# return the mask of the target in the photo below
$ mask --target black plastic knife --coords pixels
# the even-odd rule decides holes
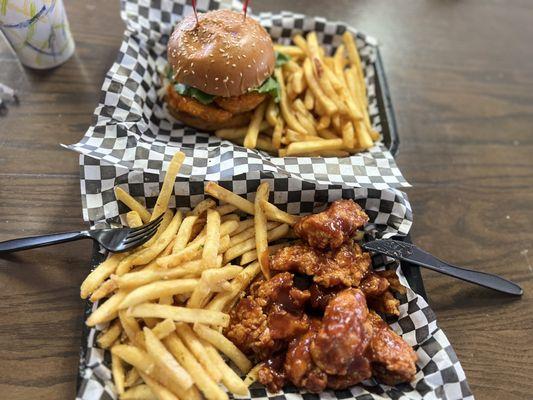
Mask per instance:
[[[510,281],[495,275],[463,268],[452,265],[440,260],[410,243],[389,239],[381,239],[368,242],[362,245],[363,249],[373,252],[382,254],[445,274],[472,283],[505,293],[517,296],[521,296],[523,292],[522,288],[518,285]]]

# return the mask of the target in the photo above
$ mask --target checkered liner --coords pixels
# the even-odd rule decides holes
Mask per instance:
[[[306,400],[322,398],[329,399],[355,399],[359,400],[384,399],[473,399],[462,368],[447,338],[437,326],[435,316],[424,299],[408,288],[407,295],[401,298],[400,318],[391,325],[416,351],[419,357],[417,374],[414,382],[393,387],[379,384],[372,380],[344,391],[324,392],[319,396],[288,387],[283,393],[270,394],[258,383],[251,387],[249,399]],[[268,181],[271,188],[270,200],[281,208],[295,214],[304,214],[322,210],[326,203],[342,198],[353,198],[364,208],[370,218],[369,233],[376,237],[388,237],[407,234],[412,224],[412,212],[405,194],[393,188],[381,190],[370,188],[344,188],[339,185],[317,185],[292,177],[280,178],[269,172],[259,172],[252,174],[242,174],[218,183],[235,193],[253,200],[254,194],[261,181]],[[94,226],[119,225],[128,211],[114,199],[113,188],[118,185],[149,207],[153,207],[163,182],[164,174],[156,174],[109,165],[100,160],[80,155],[82,196],[85,218]],[[94,341],[99,331],[105,327],[87,329],[80,364],[80,383],[77,400],[97,400],[116,399],[109,366],[109,354],[97,348]],[[189,181],[179,178],[175,185],[170,207],[191,208],[204,199],[204,181]],[[376,257],[373,265],[377,268],[396,268],[403,284],[409,287],[397,263],[382,257]],[[86,317],[95,306],[88,304]]]
[[[345,187],[369,187],[378,189],[409,186],[396,165],[391,153],[380,143],[363,153],[345,158],[272,157],[265,152],[247,149],[204,132],[185,126],[170,116],[160,96],[161,82],[160,75],[166,64],[166,45],[173,26],[184,15],[192,13],[192,8],[184,0],[170,1],[127,0],[122,2],[122,16],[128,27],[116,61],[107,74],[102,89],[102,99],[95,111],[94,122],[80,142],[69,147],[74,150],[117,166],[157,173],[165,168],[172,155],[179,149],[187,154],[189,167],[181,172],[182,176],[195,180],[222,180],[239,175],[266,171],[280,177],[288,176],[322,185],[333,184]],[[321,18],[312,18],[299,14],[284,12],[280,14],[263,13],[257,17],[276,42],[289,43],[291,36],[298,32],[317,31],[319,40],[330,53],[341,43],[341,36],[348,28],[356,37],[365,72],[369,99],[369,111],[373,126],[378,132],[382,130],[376,93],[375,74],[376,41],[339,22],[329,22]],[[212,9],[221,7],[241,9],[240,2],[226,0],[216,1],[199,1],[199,9]]]

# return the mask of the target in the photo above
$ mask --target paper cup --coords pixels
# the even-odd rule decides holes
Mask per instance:
[[[62,64],[73,54],[75,47],[62,0],[0,0],[0,28],[14,49],[23,65],[37,69],[48,69]]]

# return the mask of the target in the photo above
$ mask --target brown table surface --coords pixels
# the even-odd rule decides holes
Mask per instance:
[[[450,262],[507,277],[521,284],[526,292],[520,301],[430,272],[423,273],[430,302],[461,361],[477,399],[533,399],[533,3],[527,0],[434,1],[341,1],[279,0],[254,3],[256,11],[285,9],[345,21],[379,39],[401,137],[398,165],[414,187],[408,191],[415,215],[413,238],[421,247]],[[41,73],[22,68],[4,41],[0,41],[0,81],[18,89],[21,103],[0,120],[0,240],[26,235],[83,228],[81,209],[77,155],[61,148],[60,143],[76,143],[90,123],[105,73],[115,58],[123,32],[118,2],[71,0],[66,5],[77,48],[75,56],[58,69]],[[0,259],[0,397],[7,399],[74,399],[78,363],[83,302],[79,300],[79,286],[88,269],[91,243],[79,242],[22,253]]]

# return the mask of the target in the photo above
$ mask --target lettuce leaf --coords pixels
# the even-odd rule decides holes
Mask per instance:
[[[205,105],[209,104],[213,102],[216,96],[211,95],[204,92],[200,90],[184,84],[176,83],[174,86],[174,88],[178,94],[185,96],[191,97],[195,99],[201,103]]]
[[[289,61],[290,61],[291,57],[283,53],[277,52],[276,50],[275,54],[276,58],[275,65],[276,67],[280,67],[282,66]]]
[[[279,103],[281,94],[281,92],[279,84],[276,79],[271,76],[264,81],[262,85],[251,91],[256,91],[259,93],[263,93],[268,94],[273,97],[276,103]]]

